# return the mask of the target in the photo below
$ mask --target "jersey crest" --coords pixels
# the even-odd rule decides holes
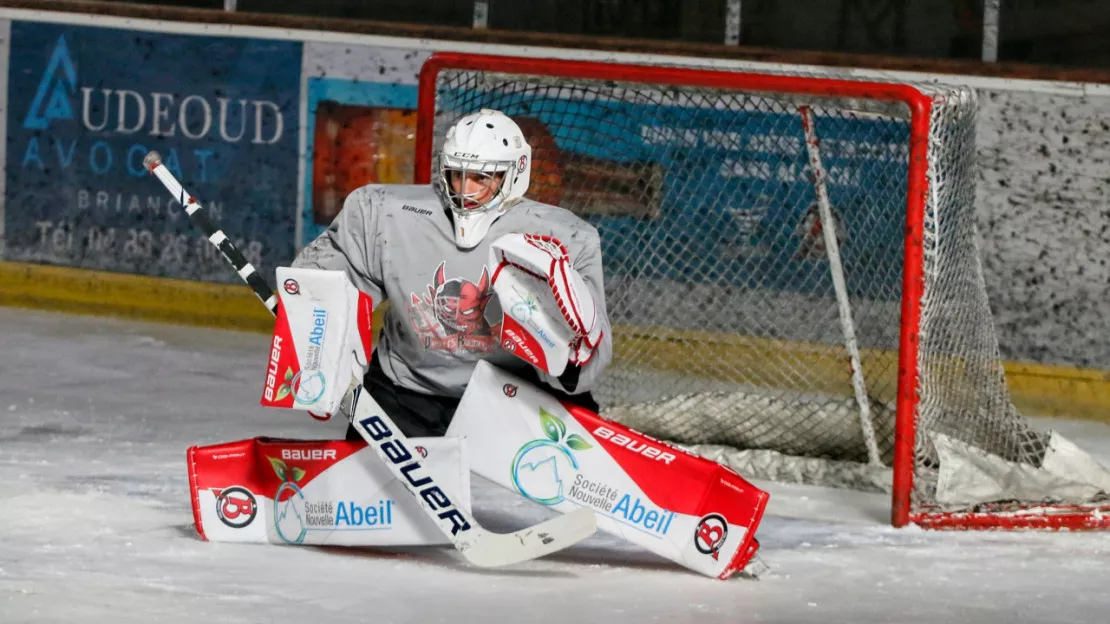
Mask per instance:
[[[434,273],[432,284],[427,285],[427,292],[421,296],[416,293],[410,293],[409,314],[414,330],[422,339],[426,349],[456,353],[488,353],[493,350],[494,340],[491,329],[483,315],[486,306],[492,294],[488,271],[484,266],[479,280],[475,283],[460,277],[448,279],[446,275],[446,262],[442,261]]]

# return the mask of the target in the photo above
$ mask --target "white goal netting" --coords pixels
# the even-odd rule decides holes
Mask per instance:
[[[1010,402],[980,267],[974,221],[976,94],[965,88],[921,87],[916,101],[932,103],[928,123],[912,123],[911,102],[811,86],[814,79],[796,76],[797,90],[736,82],[710,87],[490,71],[446,70],[437,75],[434,113],[422,113],[422,123],[433,122],[438,140],[458,117],[481,108],[499,109],[518,121],[534,148],[531,198],[566,207],[595,224],[602,235],[608,309],[614,328],[615,359],[596,394],[604,415],[662,439],[693,447],[751,477],[889,490],[895,448],[899,358],[903,321],[903,287],[908,213],[923,212],[916,230],[919,253],[909,276],[923,284],[916,360],[911,361],[914,456],[914,509],[969,508],[984,501],[948,491],[978,477],[951,476],[940,469],[940,459],[963,451],[1040,469],[1051,445],[1049,436],[1033,431]],[[1044,492],[1006,492],[1006,496],[1044,500]],[[915,152],[927,156],[923,167],[911,167]],[[808,145],[802,110],[812,119]]]

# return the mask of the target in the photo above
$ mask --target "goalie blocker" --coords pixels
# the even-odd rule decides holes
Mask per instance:
[[[469,445],[472,471],[517,492],[526,498],[564,513],[583,507],[596,511],[600,530],[617,535],[702,574],[725,579],[743,570],[759,546],[754,536],[769,496],[728,468],[605,419],[583,408],[563,404],[534,386],[487,363],[479,362],[446,435],[464,437]]]
[[[373,303],[370,297],[354,288],[342,272],[300,268],[280,267],[275,271],[281,292],[261,402],[263,406],[301,409],[320,420],[328,420],[352,385],[361,384],[372,352],[372,323]]]

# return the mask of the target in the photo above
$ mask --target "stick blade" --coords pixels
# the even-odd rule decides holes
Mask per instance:
[[[566,548],[579,542],[594,534],[597,528],[596,515],[592,509],[580,508],[572,512],[555,517],[544,522],[513,533],[501,534],[486,532],[460,551],[469,562],[480,567],[499,567],[538,558]]]

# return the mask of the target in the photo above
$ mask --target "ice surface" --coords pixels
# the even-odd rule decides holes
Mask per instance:
[[[888,527],[888,502],[883,496],[761,483],[772,492],[771,506],[759,532],[763,558],[773,570],[762,579],[723,582],[701,577],[608,536],[598,536],[556,556],[498,571],[471,569],[450,548],[356,549],[203,543],[193,531],[184,460],[186,447],[263,435],[314,438],[340,437],[341,423],[320,424],[302,414],[258,407],[266,359],[266,336],[0,309],[0,528],[0,622],[140,622],[144,624],[263,622],[604,622],[853,622],[1106,622],[1110,616],[1110,535],[1099,533],[946,533]],[[548,512],[475,477],[474,503],[478,519],[500,531],[540,521]],[[1107,463],[1110,458],[1110,426],[1052,421],[1053,426]]]

